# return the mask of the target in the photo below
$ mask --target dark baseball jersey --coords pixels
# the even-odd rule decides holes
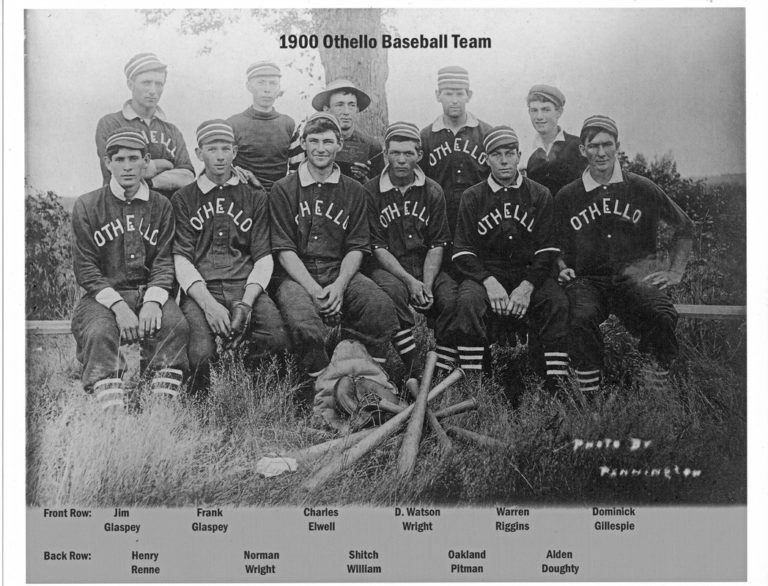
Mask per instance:
[[[453,234],[461,194],[470,187],[484,180],[488,175],[487,157],[483,147],[483,141],[492,126],[477,119],[471,113],[467,113],[467,120],[465,125],[455,133],[445,126],[441,115],[432,124],[421,130],[422,147],[424,152],[420,165],[427,177],[437,182],[443,190],[446,200],[449,227]]]
[[[164,112],[158,107],[153,117],[148,123],[140,117],[133,109],[129,100],[123,107],[121,111],[104,116],[99,120],[96,131],[96,143],[104,184],[108,183],[111,175],[102,158],[106,155],[106,146],[107,140],[112,133],[120,127],[128,126],[136,129],[142,133],[149,146],[149,153],[152,159],[168,159],[178,169],[187,169],[194,174],[194,168],[190,159],[184,139],[179,129],[173,124],[167,121]],[[170,198],[173,192],[157,191]]]
[[[78,284],[91,296],[108,306],[120,299],[114,292],[143,286],[159,288],[167,293],[150,297],[163,303],[173,284],[174,272],[171,253],[174,230],[173,210],[169,201],[143,184],[132,200],[126,201],[123,190],[114,180],[101,188],[79,197],[74,206],[72,214],[73,242],[73,267]],[[112,301],[104,301],[106,293],[111,293]]]
[[[249,106],[244,112],[232,116],[227,120],[233,128],[238,152],[233,164],[249,169],[260,181],[268,191],[274,182],[286,176],[288,171],[289,146],[296,126],[293,119],[274,110],[268,113],[260,112]]]
[[[364,253],[370,253],[370,240],[364,187],[356,181],[341,174],[337,165],[324,183],[317,182],[311,175],[306,162],[299,166],[298,171],[275,183],[270,194],[271,240],[273,252],[292,249],[303,261],[312,260],[341,261],[348,252],[358,250]]]
[[[555,245],[561,249],[566,264],[576,272],[577,276],[592,275],[611,275],[619,272],[630,263],[648,257],[656,252],[657,230],[662,220],[677,230],[677,235],[691,238],[693,231],[693,221],[660,188],[647,178],[621,170],[618,162],[608,185],[598,184],[586,170],[581,177],[562,188],[555,199]]]
[[[270,254],[270,242],[268,200],[264,190],[239,181],[234,174],[225,185],[216,185],[203,173],[196,181],[178,190],[171,199],[176,219],[176,234],[172,253],[182,256],[191,262],[205,281],[226,281],[247,280],[256,261]]]
[[[440,186],[435,182],[427,178],[419,168],[415,169],[415,181],[403,192],[392,184],[386,167],[381,175],[366,183],[368,215],[372,249],[382,248],[387,250],[406,268],[413,263],[403,264],[404,259],[409,258],[422,265],[429,249],[448,246],[450,240],[450,235],[445,208],[445,200]]]
[[[345,176],[354,178],[351,172],[352,162],[370,163],[369,177],[378,177],[384,168],[384,161],[383,150],[380,143],[376,139],[357,129],[353,129],[351,136],[343,139],[343,145],[337,154],[335,160],[341,171]],[[290,158],[290,170],[294,172],[306,157],[300,143],[300,139],[305,120],[295,132],[292,140],[289,154]]]
[[[514,183],[509,186],[502,186],[490,175],[487,180],[468,189],[462,196],[455,236],[453,260],[456,267],[465,277],[480,282],[489,276],[502,277],[514,272],[538,287],[551,272],[555,256],[559,251],[552,243],[553,202],[549,189],[518,174]]]
[[[586,159],[581,156],[579,148],[579,137],[560,131],[547,152],[538,133],[534,145],[534,149],[527,162],[526,169],[527,177],[547,187],[553,196],[565,185],[580,177],[586,166]]]

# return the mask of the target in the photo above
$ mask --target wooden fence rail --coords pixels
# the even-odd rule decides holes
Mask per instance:
[[[694,319],[717,320],[742,320],[746,318],[746,306],[704,305],[676,304],[676,308],[681,317]],[[69,334],[71,330],[71,320],[53,320],[35,321],[31,320],[26,322],[26,329],[28,334],[43,335],[54,335]]]

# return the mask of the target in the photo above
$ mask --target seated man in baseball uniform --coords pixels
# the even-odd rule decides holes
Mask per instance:
[[[204,171],[195,182],[177,191],[172,200],[177,226],[173,250],[177,278],[183,291],[181,308],[190,326],[189,359],[192,373],[191,392],[207,391],[210,381],[210,362],[216,351],[216,335],[236,348],[245,339],[250,343],[249,356],[252,360],[284,352],[289,346],[288,337],[279,311],[266,292],[273,270],[270,246],[268,203],[265,191],[240,180],[231,166],[237,152],[233,128],[225,120],[209,120],[198,126],[196,155],[205,165]]]
[[[491,171],[487,179],[464,192],[461,200],[454,244],[453,261],[464,279],[459,285],[456,317],[454,323],[456,339],[461,340],[458,349],[462,369],[483,370],[489,363],[488,345],[493,341],[492,329],[500,334],[515,330],[525,318],[538,339],[544,356],[533,356],[548,388],[554,389],[567,373],[568,364],[567,349],[568,302],[562,290],[551,276],[558,249],[552,243],[551,231],[553,206],[551,194],[547,188],[521,175],[517,169],[520,157],[518,138],[514,130],[506,126],[496,126],[485,136],[484,145]]]
[[[613,313],[619,317],[630,332],[640,336],[639,351],[649,353],[655,362],[645,374],[652,385],[665,386],[670,363],[678,353],[675,331],[678,314],[664,289],[680,283],[692,245],[693,222],[657,185],[646,178],[623,170],[617,158],[619,147],[617,124],[605,115],[595,115],[585,119],[580,136],[580,151],[589,164],[581,177],[562,188],[555,199],[555,244],[563,251],[559,262],[559,279],[565,286],[570,305],[571,355],[581,390],[593,392],[599,388],[603,361],[603,341],[599,325]],[[675,239],[670,255],[670,270],[649,271],[650,262],[655,260],[657,252],[657,231],[662,221],[675,230]]]
[[[237,152],[234,164],[252,172],[268,192],[274,182],[287,175],[288,167],[288,154],[291,138],[295,130],[295,123],[293,119],[276,111],[273,104],[282,95],[281,84],[281,72],[278,66],[270,61],[260,61],[250,65],[247,70],[246,87],[252,95],[252,104],[243,112],[232,116],[227,120],[234,129]]]
[[[563,131],[559,125],[565,103],[565,97],[559,89],[553,86],[538,84],[530,89],[526,99],[531,122],[537,133],[533,147],[533,151],[527,162],[526,169],[527,177],[547,187],[554,197],[563,186],[580,177],[587,163],[579,151],[579,138]]]
[[[125,404],[122,377],[126,364],[120,349],[121,343],[141,342],[141,366],[153,376],[149,389],[156,396],[177,397],[187,369],[187,323],[174,300],[168,296],[175,278],[171,253],[174,230],[174,218],[170,201],[149,188],[142,178],[149,161],[148,146],[143,134],[129,126],[114,131],[105,141],[105,164],[110,173],[109,183],[103,187],[80,197],[75,204],[72,214],[74,271],[78,284],[86,291],[73,313],[72,329],[77,345],[77,358],[84,366],[82,382],[86,392],[92,393],[104,410],[121,410]]]
[[[167,67],[154,53],[140,53],[131,58],[125,66],[124,71],[131,96],[120,111],[104,116],[99,120],[96,131],[96,144],[105,186],[110,180],[109,166],[105,164],[106,143],[109,136],[117,127],[129,126],[142,133],[149,146],[150,161],[144,172],[144,178],[152,189],[170,198],[177,189],[194,181],[194,170],[181,132],[175,125],[167,121],[165,114],[158,104],[163,93],[167,76]]]
[[[385,151],[387,165],[380,176],[366,183],[365,188],[368,193],[368,210],[372,249],[375,262],[370,277],[393,299],[399,321],[399,331],[395,334],[393,342],[407,369],[411,370],[416,347],[413,336],[414,316],[411,307],[428,315],[434,323],[439,367],[451,369],[458,358],[455,346],[448,333],[448,327],[453,319],[456,306],[457,284],[448,274],[440,270],[444,249],[451,242],[442,190],[438,184],[425,176],[417,164],[422,157],[421,141],[418,126],[404,122],[395,122],[388,127],[385,134]]]
[[[380,142],[356,127],[360,112],[364,111],[371,103],[371,97],[349,80],[340,79],[329,83],[326,89],[313,96],[312,105],[315,110],[328,112],[337,118],[341,128],[343,144],[336,156],[336,163],[343,174],[364,183],[372,177],[378,177],[384,166],[383,153]],[[291,165],[294,171],[305,156],[300,144],[301,132],[293,138]]]
[[[323,324],[341,324],[342,334],[362,342],[372,357],[381,364],[385,362],[387,347],[398,325],[393,302],[373,281],[358,272],[363,257],[371,251],[365,192],[360,183],[342,174],[334,159],[342,144],[340,125],[333,115],[323,112],[311,115],[304,127],[301,143],[307,157],[296,172],[274,184],[270,196],[272,250],[276,254],[282,269],[277,285],[276,300],[287,325],[294,349],[304,370],[313,378],[330,363],[324,342],[326,329]]]

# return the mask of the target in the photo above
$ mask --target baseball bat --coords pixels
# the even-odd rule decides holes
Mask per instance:
[[[494,438],[455,426],[446,426],[445,430],[459,437],[474,443],[480,446],[506,450],[512,447]]]
[[[473,397],[466,400],[446,407],[435,412],[434,413],[437,418],[441,419],[462,413],[467,411],[476,410],[478,407],[478,401]]]
[[[346,466],[354,463],[393,435],[404,425],[416,404],[412,404],[384,424],[373,430],[358,442],[333,458],[322,468],[316,472],[301,485],[305,491],[313,491],[320,487]],[[460,369],[456,369],[429,393],[427,400],[433,400],[464,376],[464,372]]]
[[[302,449],[290,451],[282,454],[283,456],[290,457],[300,460],[309,460],[321,456],[330,451],[334,451],[340,449],[345,449],[369,434],[374,430],[372,429],[365,429],[342,437],[330,440]]]
[[[427,420],[430,425],[443,449],[446,453],[451,451],[453,447],[452,441],[448,437],[431,408],[427,404],[426,413]],[[406,388],[414,398],[418,398],[418,388],[415,379],[409,379],[406,383]]]
[[[398,460],[397,473],[401,479],[408,479],[415,468],[423,428],[427,405],[427,399],[431,382],[437,362],[437,354],[431,350],[427,355],[424,371],[414,409],[412,413],[402,442]]]

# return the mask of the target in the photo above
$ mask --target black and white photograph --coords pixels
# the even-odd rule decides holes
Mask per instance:
[[[24,394],[23,454],[27,582],[468,581],[742,581],[747,579],[747,6],[732,4],[669,8],[617,3],[607,7],[107,8],[23,9],[24,52],[18,78],[24,89],[24,379],[19,362],[15,392]]]

